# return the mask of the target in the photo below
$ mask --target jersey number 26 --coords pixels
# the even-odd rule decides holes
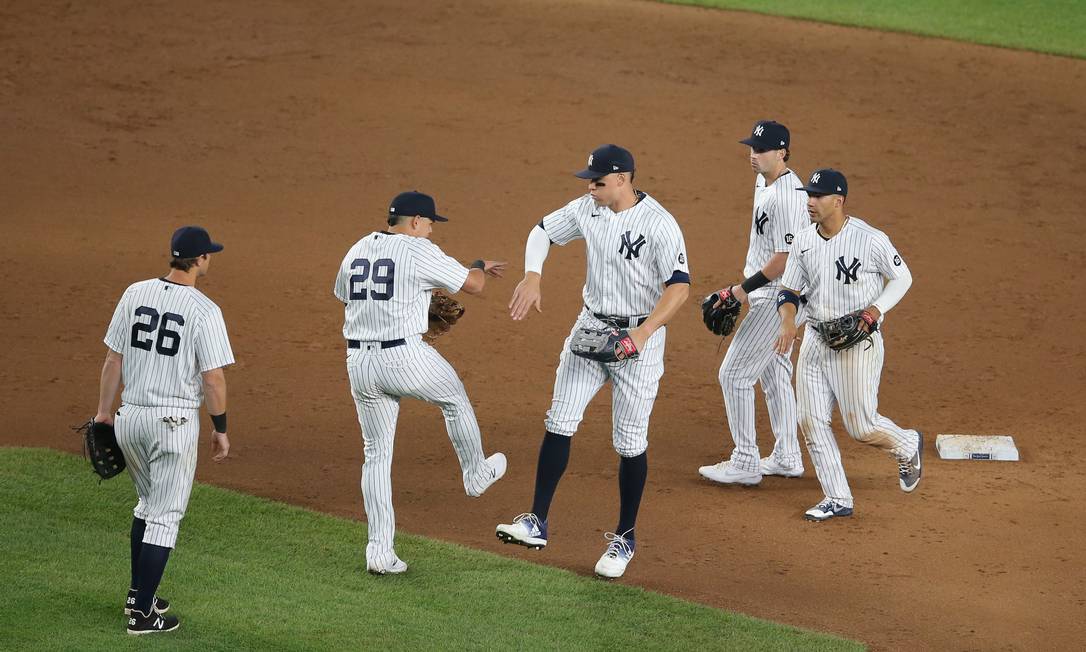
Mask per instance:
[[[395,261],[388,258],[383,258],[372,262],[368,259],[360,258],[353,261],[350,270],[359,272],[350,276],[349,296],[350,300],[366,300],[387,301],[394,296],[395,268]],[[363,286],[369,280],[376,284],[384,286],[383,290],[374,289],[370,290]]]
[[[167,312],[160,316],[159,312],[153,308],[146,306],[140,306],[134,311],[137,321],[132,324],[130,343],[132,347],[148,351],[154,350],[161,355],[174,356],[178,353],[181,339],[180,332],[169,328],[171,322],[179,327],[185,324],[184,316],[175,313]],[[149,316],[149,322],[139,321],[142,316]],[[145,334],[150,335],[157,330],[157,337],[152,336],[144,339]]]

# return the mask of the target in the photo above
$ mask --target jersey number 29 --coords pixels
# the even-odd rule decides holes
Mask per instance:
[[[349,299],[354,300],[366,300],[387,301],[393,297],[394,293],[395,271],[395,261],[388,258],[379,259],[371,263],[370,259],[360,258],[353,261],[350,270],[359,272],[350,276]],[[368,280],[385,287],[380,292],[376,289],[369,290],[365,287],[361,287]]]
[[[173,356],[178,353],[180,345],[180,332],[169,328],[171,322],[180,327],[186,323],[183,316],[175,313],[167,312],[160,316],[159,312],[153,308],[146,306],[140,306],[134,311],[137,321],[132,324],[130,343],[132,347],[148,351],[154,350],[161,355]],[[157,328],[157,338],[153,336],[144,339],[142,335],[154,333]],[[142,316],[150,316],[149,322],[138,321]]]

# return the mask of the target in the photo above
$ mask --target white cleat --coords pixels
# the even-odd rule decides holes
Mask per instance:
[[[635,541],[613,533],[607,532],[604,536],[609,542],[608,547],[597,563],[594,570],[597,575],[606,579],[616,579],[622,577],[630,561],[634,555]]]
[[[485,460],[485,477],[481,480],[477,480],[472,488],[467,490],[467,495],[471,497],[479,497],[491,486],[503,477],[507,469],[507,459],[505,455],[499,452],[492,455]]]
[[[760,464],[762,475],[771,475],[792,478],[802,477],[804,470],[803,466],[801,462],[793,466],[790,466],[780,463],[774,455],[761,459]]]
[[[748,486],[754,486],[759,484],[762,480],[762,474],[740,470],[734,466],[730,460],[726,460],[714,465],[699,467],[699,474],[706,479],[719,483],[726,484],[738,484]]]
[[[391,563],[379,563],[375,560],[373,561],[367,561],[367,571],[372,574],[377,575],[387,575],[402,574],[408,570],[408,565],[403,561],[394,555]]]

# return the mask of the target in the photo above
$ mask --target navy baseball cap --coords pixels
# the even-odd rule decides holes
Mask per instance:
[[[417,191],[408,191],[399,194],[390,202],[389,211],[389,217],[406,216],[421,216],[435,221],[446,222],[447,218],[437,214],[434,199],[430,196]]]
[[[821,196],[834,194],[843,196],[847,196],[848,192],[847,180],[842,172],[831,168],[821,168],[812,173],[809,182],[798,190],[806,192],[811,195]]]
[[[219,252],[225,249],[223,245],[212,241],[208,232],[204,228],[197,226],[184,226],[175,231],[171,240],[171,254],[177,258],[194,258],[206,254]]]
[[[578,177],[584,179],[596,179],[614,173],[635,171],[633,155],[627,150],[614,144],[607,144],[597,148],[589,155],[587,168],[574,174]]]
[[[768,150],[787,149],[790,145],[790,133],[786,126],[771,120],[761,120],[756,123],[752,129],[751,137],[738,141],[755,149]]]

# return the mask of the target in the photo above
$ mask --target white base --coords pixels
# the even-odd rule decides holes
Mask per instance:
[[[982,435],[938,434],[936,441],[936,447],[941,459],[971,460],[1019,461],[1019,453],[1012,436]]]

